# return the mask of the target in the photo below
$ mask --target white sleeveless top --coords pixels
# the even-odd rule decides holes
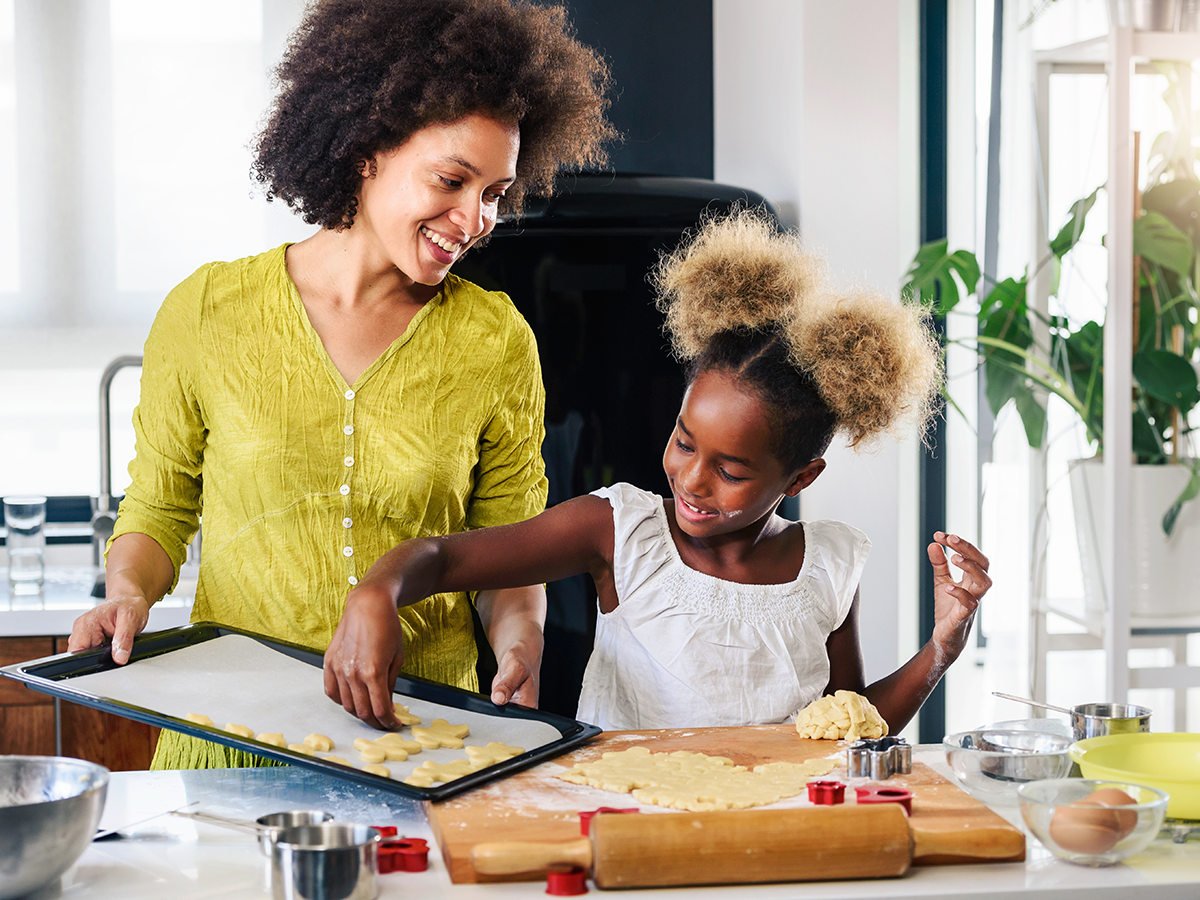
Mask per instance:
[[[614,575],[619,604],[610,614],[599,613],[594,648],[583,678],[577,718],[607,730],[766,724],[787,721],[824,691],[830,677],[825,640],[846,619],[871,545],[865,534],[846,524],[828,520],[804,523],[805,555],[798,577],[788,584],[758,585],[729,582],[685,566],[672,539],[662,497],[624,483],[592,492],[610,501],[614,519]]]

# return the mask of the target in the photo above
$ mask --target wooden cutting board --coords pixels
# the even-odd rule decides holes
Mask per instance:
[[[677,814],[673,811],[638,803],[631,795],[614,793],[562,781],[552,776],[576,763],[596,759],[604,753],[643,745],[655,753],[685,750],[730,758],[736,764],[750,767],[771,761],[801,762],[820,757],[837,758],[840,767],[824,778],[848,783],[848,800],[854,796],[853,786],[870,783],[864,779],[846,780],[845,758],[847,743],[799,739],[792,724],[733,728],[704,728],[649,731],[606,732],[589,744],[552,761],[443,802],[426,804],[428,818],[453,883],[544,880],[544,872],[502,877],[478,874],[470,862],[470,849],[477,843],[500,841],[567,841],[581,837],[579,812],[605,807],[642,809],[640,815]],[[914,795],[910,827],[915,831],[957,833],[985,827],[1006,829],[1018,838],[1022,832],[925,765],[915,762],[912,774],[892,776],[886,786],[909,789]],[[998,861],[957,857],[925,857],[920,864],[987,862]],[[806,794],[771,805],[770,809],[809,806]],[[1023,852],[1011,858],[1015,861],[1025,858]]]

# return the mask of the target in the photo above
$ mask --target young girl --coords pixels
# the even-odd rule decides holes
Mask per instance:
[[[858,634],[858,583],[870,545],[864,534],[840,521],[791,522],[775,514],[781,500],[808,487],[827,466],[822,455],[838,432],[854,447],[911,422],[925,426],[940,377],[938,350],[920,311],[870,294],[836,295],[825,288],[819,263],[757,212],[742,211],[706,224],[658,268],[657,284],[676,352],[688,363],[687,390],[663,459],[673,497],[667,500],[625,483],[562,503],[527,521],[450,536],[407,541],[381,557],[351,594],[325,660],[325,692],[349,711],[368,721],[391,706],[390,683],[404,655],[395,610],[441,591],[506,587],[590,572],[600,605],[595,646],[584,677],[577,717],[609,729],[755,724],[785,721],[822,694],[846,688],[866,695],[895,732],[903,728],[963,648],[979,601],[990,586],[987,558],[966,540],[939,532],[927,551],[936,576],[936,624],[930,641],[896,673],[865,686]],[[954,581],[946,553],[963,577]]]

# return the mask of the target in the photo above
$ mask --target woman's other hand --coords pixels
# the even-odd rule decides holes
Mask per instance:
[[[546,612],[546,597],[543,585],[479,592],[476,605],[489,640],[497,658],[497,673],[491,685],[490,699],[499,706],[511,702],[533,708],[538,706],[541,661],[544,644],[543,629]]]
[[[128,662],[135,637],[143,631],[148,622],[150,607],[166,593],[174,580],[175,568],[169,556],[156,541],[144,534],[131,532],[120,535],[110,545],[106,560],[106,600],[75,620],[68,642],[68,652],[74,652],[98,646],[111,637],[113,661],[120,666]]]
[[[933,542],[926,549],[935,574],[935,619],[932,640],[936,647],[951,660],[956,659],[965,645],[975,613],[981,600],[993,583],[988,573],[989,563],[987,557],[968,541],[956,535],[936,531]],[[950,567],[951,563],[962,571],[962,579],[956,582]]]
[[[123,665],[128,662],[135,637],[147,626],[151,604],[140,593],[106,600],[75,620],[68,642],[68,652],[74,652],[99,646],[107,640],[112,638],[112,658],[116,664]]]
[[[403,663],[403,637],[395,600],[386,592],[373,585],[361,584],[348,594],[345,610],[324,657],[324,688],[327,696],[357,718],[380,730],[391,730],[397,727],[392,699],[395,680]]]

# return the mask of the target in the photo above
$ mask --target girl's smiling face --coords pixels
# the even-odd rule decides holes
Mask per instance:
[[[519,140],[518,127],[475,113],[453,123],[428,125],[413,134],[399,147],[375,155],[364,173],[353,230],[363,229],[381,264],[392,265],[418,285],[439,285],[454,262],[472,245],[495,228],[499,200],[515,179]]]
[[[824,469],[824,460],[814,460],[797,472],[788,472],[770,449],[770,423],[768,410],[756,395],[743,389],[735,379],[724,373],[707,370],[696,376],[684,396],[676,426],[665,451],[663,465],[675,499],[675,518],[681,530],[692,537],[701,538],[731,533],[754,524],[773,513],[784,496],[794,496]]]

